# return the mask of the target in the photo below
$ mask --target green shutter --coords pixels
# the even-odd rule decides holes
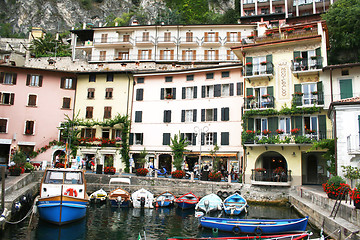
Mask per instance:
[[[344,99],[353,97],[352,86],[352,79],[342,79],[344,80],[339,80],[340,86],[340,93],[341,99]]]
[[[269,94],[272,98],[274,95],[273,90],[274,92],[273,87],[274,86],[270,86],[268,87],[267,88],[267,94]]]
[[[268,120],[268,130],[271,131],[271,135],[275,135],[276,133],[277,128],[278,130],[278,117],[269,117]]]
[[[294,62],[296,58],[299,57],[300,57],[300,51],[294,51],[293,53],[294,59],[293,57]]]
[[[319,82],[317,82],[318,99],[318,103],[319,105],[323,105],[324,104],[324,100],[323,85],[321,81]]]
[[[326,139],[326,131],[327,133],[326,124],[326,115],[320,115],[318,116],[319,126],[319,138],[322,139]]]
[[[246,96],[253,95],[253,88],[246,88]]]
[[[247,130],[252,130],[253,132],[254,128],[254,119],[252,118],[248,118],[248,125]]]
[[[266,55],[266,63],[267,61],[266,66],[266,73],[268,74],[272,74],[273,72],[272,56],[271,53],[270,55]]]
[[[245,64],[246,75],[245,73],[246,76],[251,76],[253,71],[252,61],[252,57],[247,57],[244,59],[246,59]],[[247,65],[247,63],[252,63],[249,65]]]
[[[295,116],[295,128],[297,128],[301,131],[299,131],[299,135],[302,135],[303,133],[303,124],[302,117],[300,116]]]
[[[322,68],[322,62],[321,53],[321,49],[320,47],[315,49],[315,53],[317,57],[317,61],[316,66],[317,64],[317,69]]]
[[[294,97],[295,101],[296,102],[294,102],[296,106],[301,106],[302,104],[302,96],[295,95]],[[298,92],[300,93],[302,92],[302,88],[301,84],[294,84],[294,93]]]

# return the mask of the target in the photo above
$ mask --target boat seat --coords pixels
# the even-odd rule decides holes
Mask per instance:
[[[111,178],[109,182],[109,186],[111,183],[124,183],[131,184],[131,179],[129,178]]]

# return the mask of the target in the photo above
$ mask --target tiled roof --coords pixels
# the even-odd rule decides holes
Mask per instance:
[[[350,103],[351,102],[355,103],[356,102],[360,102],[360,96],[356,97],[350,98],[339,100],[340,101],[335,101],[335,103],[342,103],[345,102],[343,103],[348,102]]]

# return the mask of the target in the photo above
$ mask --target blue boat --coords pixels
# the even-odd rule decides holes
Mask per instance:
[[[83,171],[72,169],[46,169],[40,187],[40,195],[36,203],[39,213],[39,217],[44,220],[58,225],[62,225],[85,218],[89,199],[86,190],[86,184]]]
[[[195,210],[197,210],[202,211],[206,213],[214,211],[222,210],[222,204],[223,202],[221,198],[215,194],[213,193],[211,193],[200,199],[199,203],[196,205]]]
[[[119,188],[116,189],[111,191],[108,195],[108,199],[112,207],[129,207],[131,202],[130,200],[131,196],[130,193],[123,189]]]
[[[236,193],[234,193],[225,199],[223,203],[223,208],[226,214],[231,215],[238,215],[243,211],[245,210],[246,211],[247,202],[240,194]]]
[[[223,218],[201,217],[200,222],[201,226],[206,228],[217,229],[221,231],[233,232],[235,234],[254,234],[259,236],[263,234],[273,234],[288,233],[305,231],[308,221],[308,217],[297,219],[270,219],[266,220],[260,219],[237,219]]]
[[[175,202],[179,208],[184,209],[196,208],[195,207],[198,202],[199,202],[199,198],[194,194],[191,192],[188,193],[183,195],[176,199],[175,198]]]
[[[155,206],[158,207],[167,207],[173,205],[174,201],[176,197],[170,192],[163,192],[162,194],[158,195],[155,199]]]

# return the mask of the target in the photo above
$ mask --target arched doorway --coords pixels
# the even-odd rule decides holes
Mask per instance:
[[[279,181],[284,182],[288,180],[287,178],[288,174],[288,168],[286,159],[279,153],[274,151],[269,151],[261,154],[257,159],[255,163],[255,174],[259,174],[260,171],[261,175],[261,180],[264,181]]]
[[[167,172],[170,173],[172,168],[172,158],[170,154],[163,154],[159,155],[159,162],[158,169],[166,168]]]
[[[65,157],[65,152],[62,150],[56,150],[53,155],[52,166],[55,166],[57,161],[61,163],[64,163]]]

